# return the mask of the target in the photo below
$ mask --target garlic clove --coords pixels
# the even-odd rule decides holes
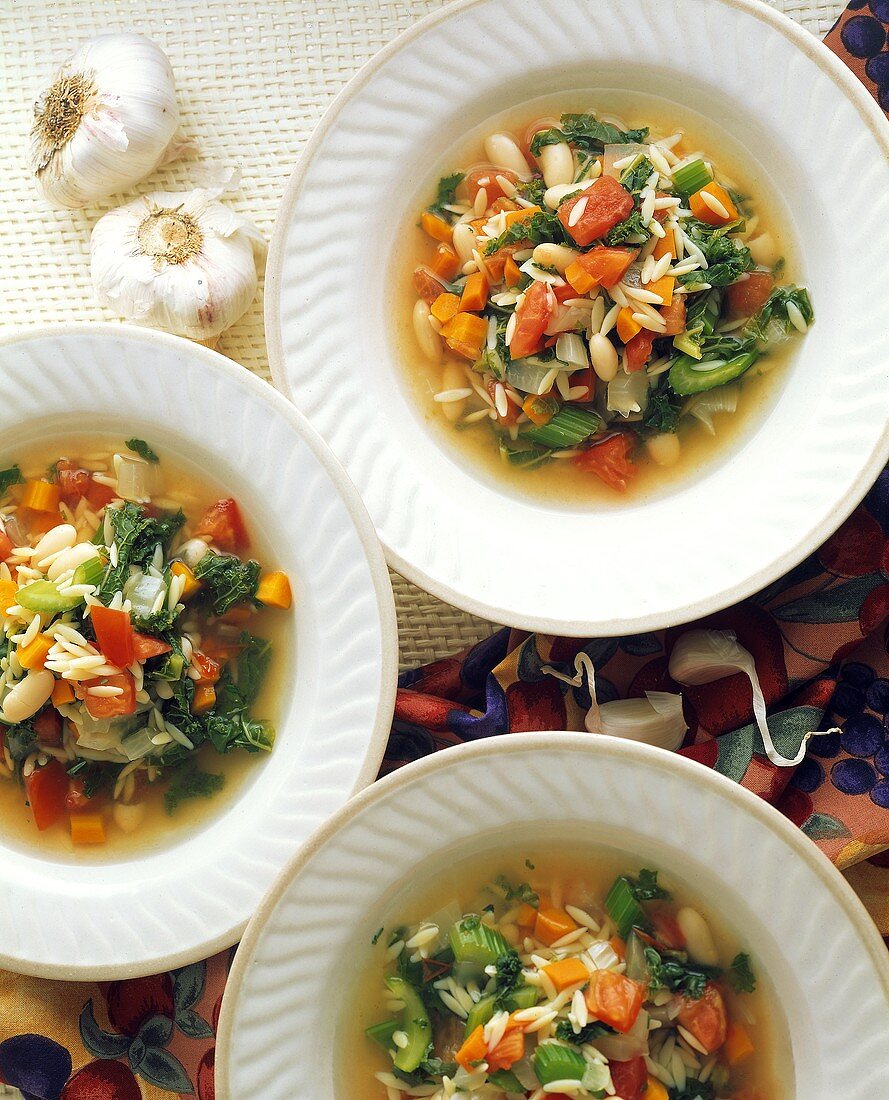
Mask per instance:
[[[163,50],[149,39],[132,31],[101,34],[75,52],[59,69],[50,85],[39,95],[34,108],[31,162],[41,192],[52,205],[70,208],[81,207],[133,186],[163,162],[183,149],[172,68]]]

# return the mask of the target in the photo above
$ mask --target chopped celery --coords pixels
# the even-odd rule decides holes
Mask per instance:
[[[647,923],[643,909],[635,897],[632,884],[628,877],[621,875],[616,879],[605,899],[605,907],[616,926],[618,935],[625,940],[634,926],[646,927]]]
[[[537,987],[530,985],[522,985],[514,990],[507,1000],[507,1007],[512,1011],[516,1011],[536,1006],[539,996],[539,991]]]
[[[414,1071],[427,1056],[432,1044],[432,1035],[429,1017],[420,995],[410,984],[400,977],[393,976],[386,979],[386,984],[392,992],[405,1006],[401,1015],[401,1028],[407,1036],[408,1042],[404,1048],[399,1048],[394,1060],[395,1067],[403,1072],[409,1073]]]
[[[174,652],[169,653],[162,666],[154,672],[154,678],[173,682],[181,679],[184,671],[185,662],[182,654]]]
[[[581,1080],[586,1069],[586,1060],[577,1049],[557,1042],[543,1042],[536,1049],[533,1060],[534,1071],[540,1083],[544,1086],[556,1081]]]
[[[83,603],[83,597],[79,595],[72,595],[61,593],[55,583],[45,580],[35,581],[20,589],[16,595],[16,601],[20,606],[29,610],[43,614],[59,614],[73,609]]]
[[[75,570],[73,577],[73,583],[77,585],[86,584],[97,586],[100,584],[107,564],[98,555],[80,564]]]
[[[482,998],[474,1004],[467,1017],[465,1025],[464,1037],[468,1037],[478,1026],[487,1024],[494,1014],[496,1006],[496,997],[493,993]]]
[[[705,362],[696,365],[694,360],[688,356],[682,356],[673,363],[668,376],[669,384],[675,393],[685,396],[710,390],[733,381],[745,373],[759,357],[759,350],[751,350],[737,355],[727,361],[721,360],[719,365],[710,370],[701,369]]]
[[[481,967],[491,965],[502,955],[510,950],[509,945],[500,933],[486,926],[476,917],[466,917],[454,924],[450,930],[449,939],[456,963],[471,963]]]
[[[493,1016],[497,1007],[497,995],[489,994],[474,1004],[467,1017],[465,1027],[465,1036],[469,1036],[477,1026],[486,1024]],[[503,1000],[502,1007],[511,1012],[517,1011],[535,1006],[539,998],[539,992],[536,987],[529,985],[521,985]]]
[[[594,412],[579,408],[564,408],[546,424],[534,427],[524,433],[524,437],[547,448],[566,449],[574,447],[587,441],[601,428],[602,422],[600,417]]]
[[[610,1081],[610,1072],[606,1063],[602,1062],[587,1062],[581,1081],[581,1085],[584,1090],[597,1096],[602,1096],[607,1092]]]
[[[387,1050],[394,1047],[393,1036],[400,1026],[399,1022],[395,1020],[388,1020],[368,1027],[365,1031],[365,1035],[382,1047]]]
[[[511,465],[527,469],[534,468],[548,461],[552,453],[552,449],[539,446],[518,447],[511,444],[509,440],[501,438],[499,442],[500,457]]]
[[[688,356],[697,360],[701,359],[703,354],[701,346],[694,338],[690,332],[686,330],[674,337],[673,346],[679,351]]]
[[[696,193],[713,179],[712,174],[702,159],[698,158],[674,170],[673,175],[674,188],[681,193],[687,195]]]
[[[515,1074],[508,1070],[500,1070],[488,1075],[487,1081],[496,1087],[509,1094],[514,1093],[523,1096],[525,1095],[525,1090],[518,1079]]]

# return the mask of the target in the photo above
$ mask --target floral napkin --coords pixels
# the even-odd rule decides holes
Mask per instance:
[[[796,823],[846,874],[889,940],[889,473],[887,469],[849,520],[809,559],[758,595],[697,625],[732,631],[752,654],[769,709],[769,728],[779,749],[792,756],[804,732],[836,726],[841,732],[812,740],[803,763],[789,770],[770,763],[752,717],[750,681],[740,675],[683,691],[689,731],[682,753],[746,785]],[[165,1100],[177,1095],[215,1100],[213,1076],[215,1029],[233,950],[170,973],[110,983],[61,983],[0,972],[0,1081],[22,1090],[26,1100]],[[678,691],[667,670],[669,653],[683,628],[616,639],[562,639],[502,631],[470,650],[403,676],[383,772],[460,741],[530,730],[581,729],[590,701],[588,688],[571,686],[544,671],[544,665],[572,675],[576,654],[583,649],[595,665],[598,702],[657,690]],[[889,0],[853,0],[825,39],[889,113]]]

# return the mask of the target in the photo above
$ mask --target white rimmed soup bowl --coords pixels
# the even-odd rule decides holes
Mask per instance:
[[[235,942],[278,873],[312,831],[375,775],[385,747],[393,706],[397,665],[394,605],[385,562],[361,500],[334,458],[304,419],[268,385],[220,355],[185,340],[129,326],[89,324],[34,329],[0,342],[0,364],[5,396],[0,412],[3,460],[14,461],[18,450],[75,434],[146,437],[173,460],[177,454],[206,473],[210,484],[230,486],[248,521],[293,580],[295,599],[278,677],[280,696],[274,705],[277,743],[229,797],[220,793],[218,807],[193,829],[177,828],[140,848],[99,859],[87,852],[70,855],[20,842],[0,829],[0,967],[47,977],[98,980],[154,973],[200,959]]]

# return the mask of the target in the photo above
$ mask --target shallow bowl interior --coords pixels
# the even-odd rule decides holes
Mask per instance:
[[[541,0],[517,7],[506,0],[469,0],[428,19],[378,56],[341,95],[306,150],[281,209],[270,259],[267,323],[274,379],[310,418],[344,463],[366,502],[393,566],[436,595],[499,622],[573,634],[633,632],[688,620],[750,594],[808,554],[852,510],[889,454],[884,408],[889,392],[889,302],[861,290],[878,284],[889,236],[889,150],[885,120],[849,71],[807,33],[756,0],[606,0],[592,8],[581,0]],[[475,470],[429,421],[406,383],[393,338],[393,315],[402,298],[392,287],[394,249],[441,170],[453,168],[444,155],[467,132],[506,108],[561,91],[567,108],[595,105],[596,88],[654,93],[705,116],[744,154],[752,183],[774,193],[799,253],[799,275],[812,291],[818,322],[793,351],[791,365],[770,406],[738,444],[659,497],[617,505],[568,506],[524,496]],[[585,561],[585,583],[559,563]]]
[[[389,729],[397,664],[393,601],[385,565],[368,518],[352,486],[309,425],[270,387],[217,354],[182,340],[127,327],[91,325],[54,328],[0,343],[0,366],[7,396],[0,410],[1,458],[15,461],[17,449],[44,443],[50,456],[54,440],[80,432],[146,438],[174,460],[178,456],[237,498],[258,541],[294,580],[295,607],[278,660],[277,741],[272,755],[258,759],[239,788],[194,830],[171,830],[147,846],[101,860],[87,850],[69,857],[0,837],[0,890],[7,902],[0,913],[0,966],[53,977],[92,978],[148,973],[205,956],[234,942],[277,872],[314,828],[376,774]]]

